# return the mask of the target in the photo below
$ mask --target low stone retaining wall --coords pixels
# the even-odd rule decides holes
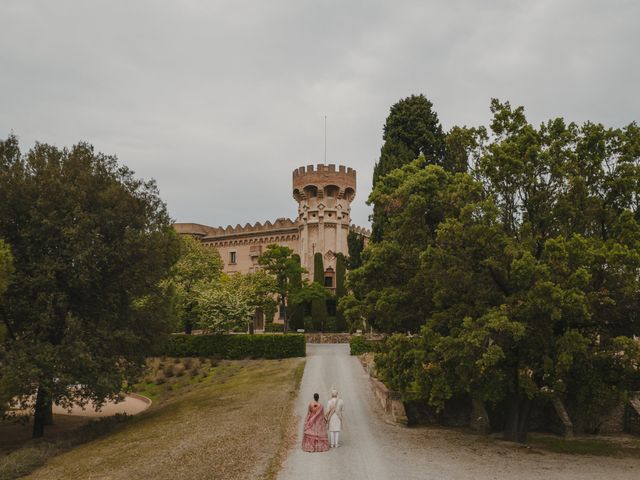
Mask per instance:
[[[372,366],[373,355],[365,355],[359,357],[363,367],[369,376],[370,384],[373,392],[378,402],[382,408],[388,420],[392,423],[406,427],[408,423],[405,407],[398,392],[391,391],[379,380],[372,375],[373,365]]]
[[[352,334],[346,333],[305,333],[306,343],[318,343],[322,344],[329,343],[349,343],[349,340]]]

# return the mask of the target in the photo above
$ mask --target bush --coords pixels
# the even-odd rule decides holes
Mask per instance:
[[[350,355],[360,355],[369,352],[379,352],[382,350],[383,342],[380,340],[368,340],[363,336],[352,336],[349,341],[350,347]]]
[[[305,336],[298,334],[267,334],[249,335],[245,334],[221,335],[186,335],[178,334],[171,336],[165,348],[165,355],[177,357],[210,356],[226,359],[261,358],[272,359],[305,356],[306,351]]]
[[[280,333],[284,332],[284,324],[270,322],[265,324],[265,332],[278,333]]]
[[[313,324],[312,317],[310,316],[305,316],[304,319],[304,329],[306,333],[312,332],[316,331]]]

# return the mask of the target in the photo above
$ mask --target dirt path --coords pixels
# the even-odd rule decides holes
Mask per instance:
[[[325,453],[305,453],[299,448],[302,426],[300,421],[297,445],[285,463],[279,479],[284,480],[317,480],[329,478],[357,480],[418,479],[458,480],[505,479],[512,478],[537,480],[632,479],[640,478],[640,459],[560,455],[530,451],[508,443],[498,442],[448,429],[428,428],[407,429],[387,424],[382,419],[381,412],[374,402],[366,374],[356,358],[349,356],[348,345],[325,345],[307,344],[307,362],[296,407],[296,414],[303,418],[309,401],[315,392],[320,394],[322,403],[326,404],[331,386],[336,385],[345,403],[345,425],[341,439],[342,446]]]

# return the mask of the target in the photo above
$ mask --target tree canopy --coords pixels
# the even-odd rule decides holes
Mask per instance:
[[[152,351],[168,330],[168,301],[161,284],[178,257],[178,239],[154,182],[137,179],[127,167],[118,164],[116,158],[95,152],[92,146],[84,143],[62,149],[39,143],[25,155],[20,154],[17,138],[11,136],[0,144],[0,236],[11,245],[15,269],[0,314],[7,331],[1,352],[0,367],[5,390],[23,399],[23,406],[35,407],[34,436],[42,436],[47,409],[54,402],[63,405],[92,401],[99,405],[107,398],[115,397],[126,383],[136,378],[144,364],[145,355]]]
[[[640,263],[640,128],[634,123],[622,128],[609,128],[589,122],[579,125],[555,118],[536,128],[527,122],[523,108],[493,100],[491,128],[455,130],[456,157],[468,170],[435,165],[423,156],[378,178],[369,200],[385,215],[385,227],[380,238],[362,252],[363,265],[349,274],[349,283],[355,295],[344,301],[347,311],[362,312],[375,327],[386,332],[420,330],[418,337],[394,337],[378,360],[380,371],[392,388],[400,390],[408,398],[423,398],[440,409],[453,396],[464,395],[505,411],[505,437],[514,440],[526,439],[528,416],[533,401],[556,398],[567,402],[570,411],[600,412],[630,389],[638,388],[638,344],[632,337],[639,335],[640,279],[637,274]]]
[[[197,301],[196,305],[197,325],[209,333],[223,333],[237,329],[245,332],[248,325],[252,320],[257,309],[261,309],[268,316],[273,315],[275,302],[271,294],[275,288],[275,281],[271,276],[262,271],[248,274],[235,273],[231,275],[223,274],[221,278],[199,284],[197,288]]]
[[[185,333],[190,334],[193,328],[198,322],[197,314],[198,310],[197,305],[198,298],[202,290],[201,286],[204,282],[209,285],[218,281],[223,269],[223,263],[217,249],[204,247],[201,242],[190,236],[181,236],[180,241],[180,257],[173,269],[170,281],[174,289],[176,301],[175,306],[178,320]]]
[[[383,129],[383,145],[381,149],[380,158],[374,167],[373,178],[373,188],[389,173],[406,165],[422,154],[428,164],[442,164],[445,152],[445,137],[436,112],[433,109],[433,104],[423,95],[412,95],[392,105]],[[374,203],[374,208],[372,218],[372,241],[380,241],[387,227],[387,216],[384,210]]]
[[[259,263],[264,269],[268,273],[273,276],[275,281],[274,286],[274,292],[278,298],[278,302],[284,314],[285,332],[289,329],[287,314],[287,300],[290,294],[298,284],[297,280],[304,271],[298,259],[294,257],[292,248],[280,245],[273,244],[268,246],[259,258]]]

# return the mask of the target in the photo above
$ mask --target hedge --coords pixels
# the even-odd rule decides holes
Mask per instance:
[[[265,324],[265,328],[264,331],[268,333],[279,333],[284,332],[284,324],[282,324],[269,322]]]
[[[242,334],[212,335],[189,335],[178,334],[170,336],[163,354],[172,357],[190,357],[209,356],[224,359],[233,359],[256,358],[273,359],[293,357],[304,357],[306,353],[305,336],[300,334],[258,334],[254,335]]]
[[[352,336],[349,341],[350,347],[350,355],[360,355],[369,352],[378,352],[382,350],[383,344],[383,340],[368,340],[363,336]]]

